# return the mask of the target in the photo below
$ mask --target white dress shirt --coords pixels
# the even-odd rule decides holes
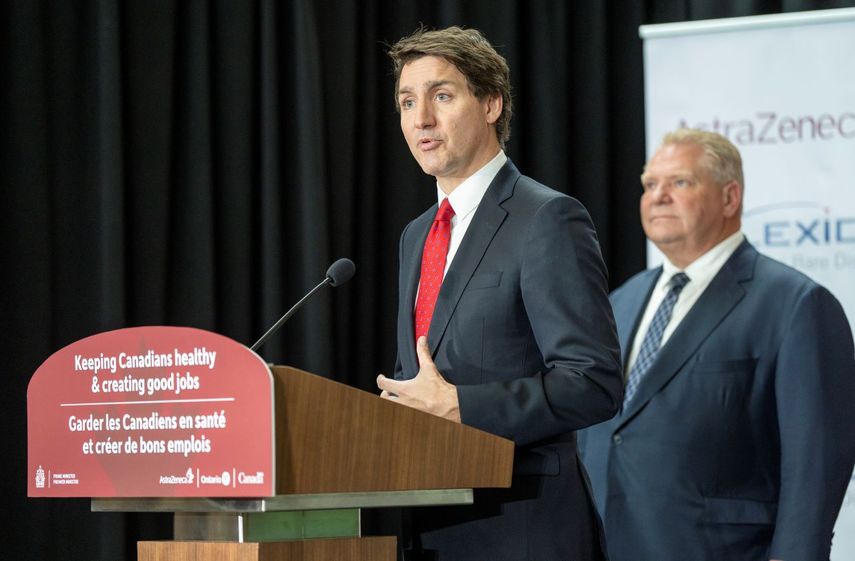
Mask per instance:
[[[672,312],[671,318],[664,330],[660,346],[664,346],[666,342],[700,297],[712,280],[746,237],[741,231],[733,234],[715,246],[682,270],[691,279],[682,290]],[[663,271],[656,283],[635,335],[625,368],[625,375],[629,373],[637,358],[642,343],[654,315],[669,290],[668,284],[673,275],[681,271],[666,258],[663,263]]]
[[[451,206],[455,213],[451,221],[451,233],[448,253],[443,278],[447,271],[458,249],[479,204],[489,186],[507,160],[505,153],[501,149],[493,159],[455,188],[450,195],[446,195],[437,184],[438,201],[439,205],[447,197]]]

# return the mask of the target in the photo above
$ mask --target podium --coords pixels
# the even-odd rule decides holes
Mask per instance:
[[[385,400],[376,395],[291,367],[273,366],[270,370],[273,380],[273,495],[256,497],[146,496],[111,496],[109,491],[91,499],[93,512],[174,512],[174,541],[138,542],[138,561],[302,561],[327,559],[371,561],[396,559],[396,537],[361,537],[359,515],[362,508],[472,504],[474,488],[510,487],[514,447],[511,441]]]

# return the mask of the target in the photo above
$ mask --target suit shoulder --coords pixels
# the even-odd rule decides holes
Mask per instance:
[[[818,283],[804,273],[784,263],[766,255],[758,252],[755,268],[755,274],[763,276],[763,280],[769,279],[780,283],[803,286],[807,286],[818,285]]]
[[[554,205],[559,205],[552,208],[568,208],[583,212],[587,216],[589,213],[582,203],[573,197],[545,185],[525,175],[520,175],[514,188],[512,202],[521,207],[526,207],[531,209],[535,212],[545,206]]]
[[[573,198],[568,195],[545,185],[526,175],[520,175],[517,180],[514,192],[514,195],[544,201],[560,198]]]
[[[761,285],[778,292],[781,296],[787,293],[802,294],[814,291],[820,291],[827,292],[826,288],[804,273],[771,257],[758,252],[754,270],[754,280]]]
[[[786,303],[794,303],[824,302],[834,309],[840,308],[840,313],[846,314],[842,310],[842,306],[836,296],[827,288],[802,272],[797,270],[790,266],[758,252],[752,283],[753,287],[748,290],[758,290],[763,298],[769,298],[780,306]]]

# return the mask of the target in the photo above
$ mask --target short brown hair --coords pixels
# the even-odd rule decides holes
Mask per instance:
[[[410,35],[401,39],[389,48],[388,54],[392,60],[395,79],[395,106],[399,110],[397,99],[401,71],[406,64],[425,56],[435,56],[443,58],[455,66],[466,77],[471,93],[481,100],[491,95],[501,95],[503,102],[502,112],[495,123],[497,137],[502,148],[510,136],[510,121],[512,113],[511,87],[510,83],[509,68],[505,59],[497,52],[480,31],[453,26],[445,29],[431,30],[421,27]]]

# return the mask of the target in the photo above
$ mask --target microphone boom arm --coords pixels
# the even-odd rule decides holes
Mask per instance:
[[[332,283],[331,277],[327,277],[317,285],[295,304],[263,335],[250,348],[250,350],[255,351],[263,345],[313,294],[326,285]]]

